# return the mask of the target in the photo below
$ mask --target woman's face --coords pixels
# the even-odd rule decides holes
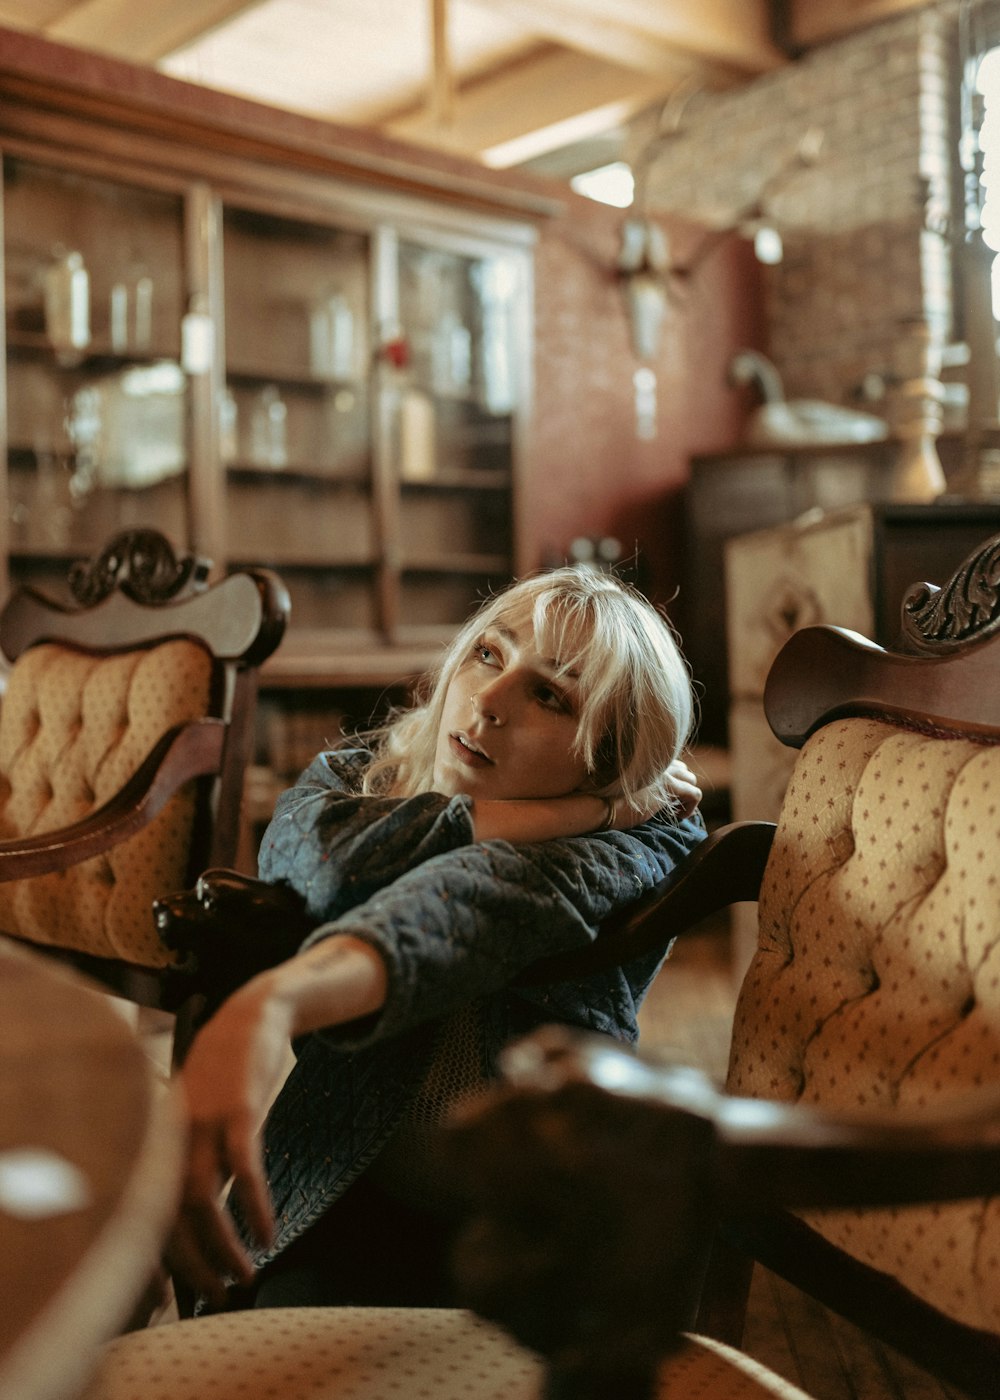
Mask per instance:
[[[576,682],[572,676],[557,677],[558,659],[538,654],[529,617],[522,620],[506,618],[485,629],[455,673],[447,689],[435,754],[434,789],[450,796],[459,793],[489,799],[560,797],[583,787],[588,774],[583,759],[573,751],[578,721]]]

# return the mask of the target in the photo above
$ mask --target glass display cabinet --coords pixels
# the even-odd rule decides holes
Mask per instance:
[[[532,227],[512,217],[323,175],[286,163],[277,145],[267,160],[246,157],[224,130],[192,128],[183,142],[82,120],[73,100],[58,118],[1,107],[4,334],[0,364],[0,591],[27,581],[59,596],[71,562],[94,554],[117,530],[152,525],[223,570],[254,565],[277,570],[290,590],[293,614],[284,642],[262,671],[257,768],[251,774],[251,822],[270,812],[276,790],[321,747],[402,699],[476,601],[526,567],[518,553],[517,484],[531,373]]]
[[[280,571],[293,597],[293,647],[335,631],[338,645],[434,643],[467,614],[475,598],[513,573],[514,418],[522,396],[518,373],[518,312],[526,293],[523,263],[509,253],[408,238],[383,222],[364,228],[226,206],[223,213],[225,384],[220,411],[220,451],[226,471],[227,557],[232,561],[266,563]]]
[[[184,203],[179,195],[125,185],[106,178],[9,157],[3,163],[7,393],[7,534],[10,580],[60,588],[70,560],[93,553],[117,528],[155,523],[182,546],[191,539],[188,430],[188,383],[180,362],[184,284]]]
[[[361,643],[379,632],[377,577],[380,555],[373,488],[370,237],[362,233],[227,206],[223,215],[223,260],[225,295],[225,382],[220,413],[220,452],[226,476],[226,550],[229,563],[264,563],[280,572],[292,595],[294,626],[301,632],[332,629]]]
[[[450,231],[388,222],[379,209],[226,198],[202,182],[166,189],[8,155],[3,161],[7,432],[6,554],[10,581],[60,582],[68,560],[90,553],[121,527],[156,524],[181,548],[194,547],[224,568],[261,564],[280,571],[293,597],[292,624],[278,669],[293,683],[297,667],[314,675],[318,657],[370,654],[373,648],[433,648],[479,597],[517,572],[514,519],[518,420],[528,397],[530,256],[526,249]]]
[[[396,455],[400,485],[401,555],[400,627],[410,635],[438,619],[453,624],[466,617],[475,598],[509,578],[512,571],[512,501],[515,409],[519,406],[517,320],[519,267],[508,255],[470,256],[451,249],[401,239],[397,254],[400,325],[410,371],[404,383],[395,387]]]

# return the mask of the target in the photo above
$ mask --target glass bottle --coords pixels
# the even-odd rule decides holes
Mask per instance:
[[[44,275],[44,309],[46,333],[56,352],[72,352],[84,350],[90,344],[90,279],[82,255],[78,250],[67,251],[58,245]]]
[[[269,385],[261,390],[254,407],[251,423],[251,456],[254,463],[261,467],[282,468],[288,466],[287,439],[287,407],[281,398],[277,386]]]

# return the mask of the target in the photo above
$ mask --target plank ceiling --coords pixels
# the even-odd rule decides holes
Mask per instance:
[[[159,68],[167,74],[351,125],[361,124],[500,166],[522,164],[620,127],[641,110],[662,104],[681,84],[717,88],[745,82],[790,61],[793,55],[860,26],[924,4],[929,0],[0,0],[0,25],[36,32],[48,38]]]

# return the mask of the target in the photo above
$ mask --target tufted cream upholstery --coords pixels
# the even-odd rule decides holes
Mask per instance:
[[[542,1365],[532,1354],[518,1347],[506,1334],[466,1312],[438,1309],[294,1308],[250,1311],[169,1324],[125,1336],[108,1347],[100,1370],[81,1400],[541,1400]],[[663,1364],[656,1400],[808,1400],[804,1393],[743,1355],[707,1338],[685,1338],[678,1354]]]
[[[824,726],[803,748],[785,799],[759,903],[759,946],[741,992],[734,1028],[728,1084],[731,1092],[845,1108],[929,1105],[1000,1077],[1000,748],[909,731],[871,720],[851,719]],[[808,1216],[810,1225],[853,1256],[893,1276],[921,1298],[961,1322],[1000,1333],[1000,1203],[994,1200],[888,1210],[840,1211]]]
[[[51,644],[37,645],[19,658],[11,674],[0,716],[0,840],[49,832],[85,817],[122,787],[166,729],[208,713],[212,672],[212,658],[200,644],[179,638],[149,649],[100,658]],[[0,929],[34,941],[161,967],[170,959],[156,937],[150,910],[154,897],[184,884],[194,806],[194,793],[190,787],[178,793],[149,826],[106,854],[62,872],[0,885]]]

